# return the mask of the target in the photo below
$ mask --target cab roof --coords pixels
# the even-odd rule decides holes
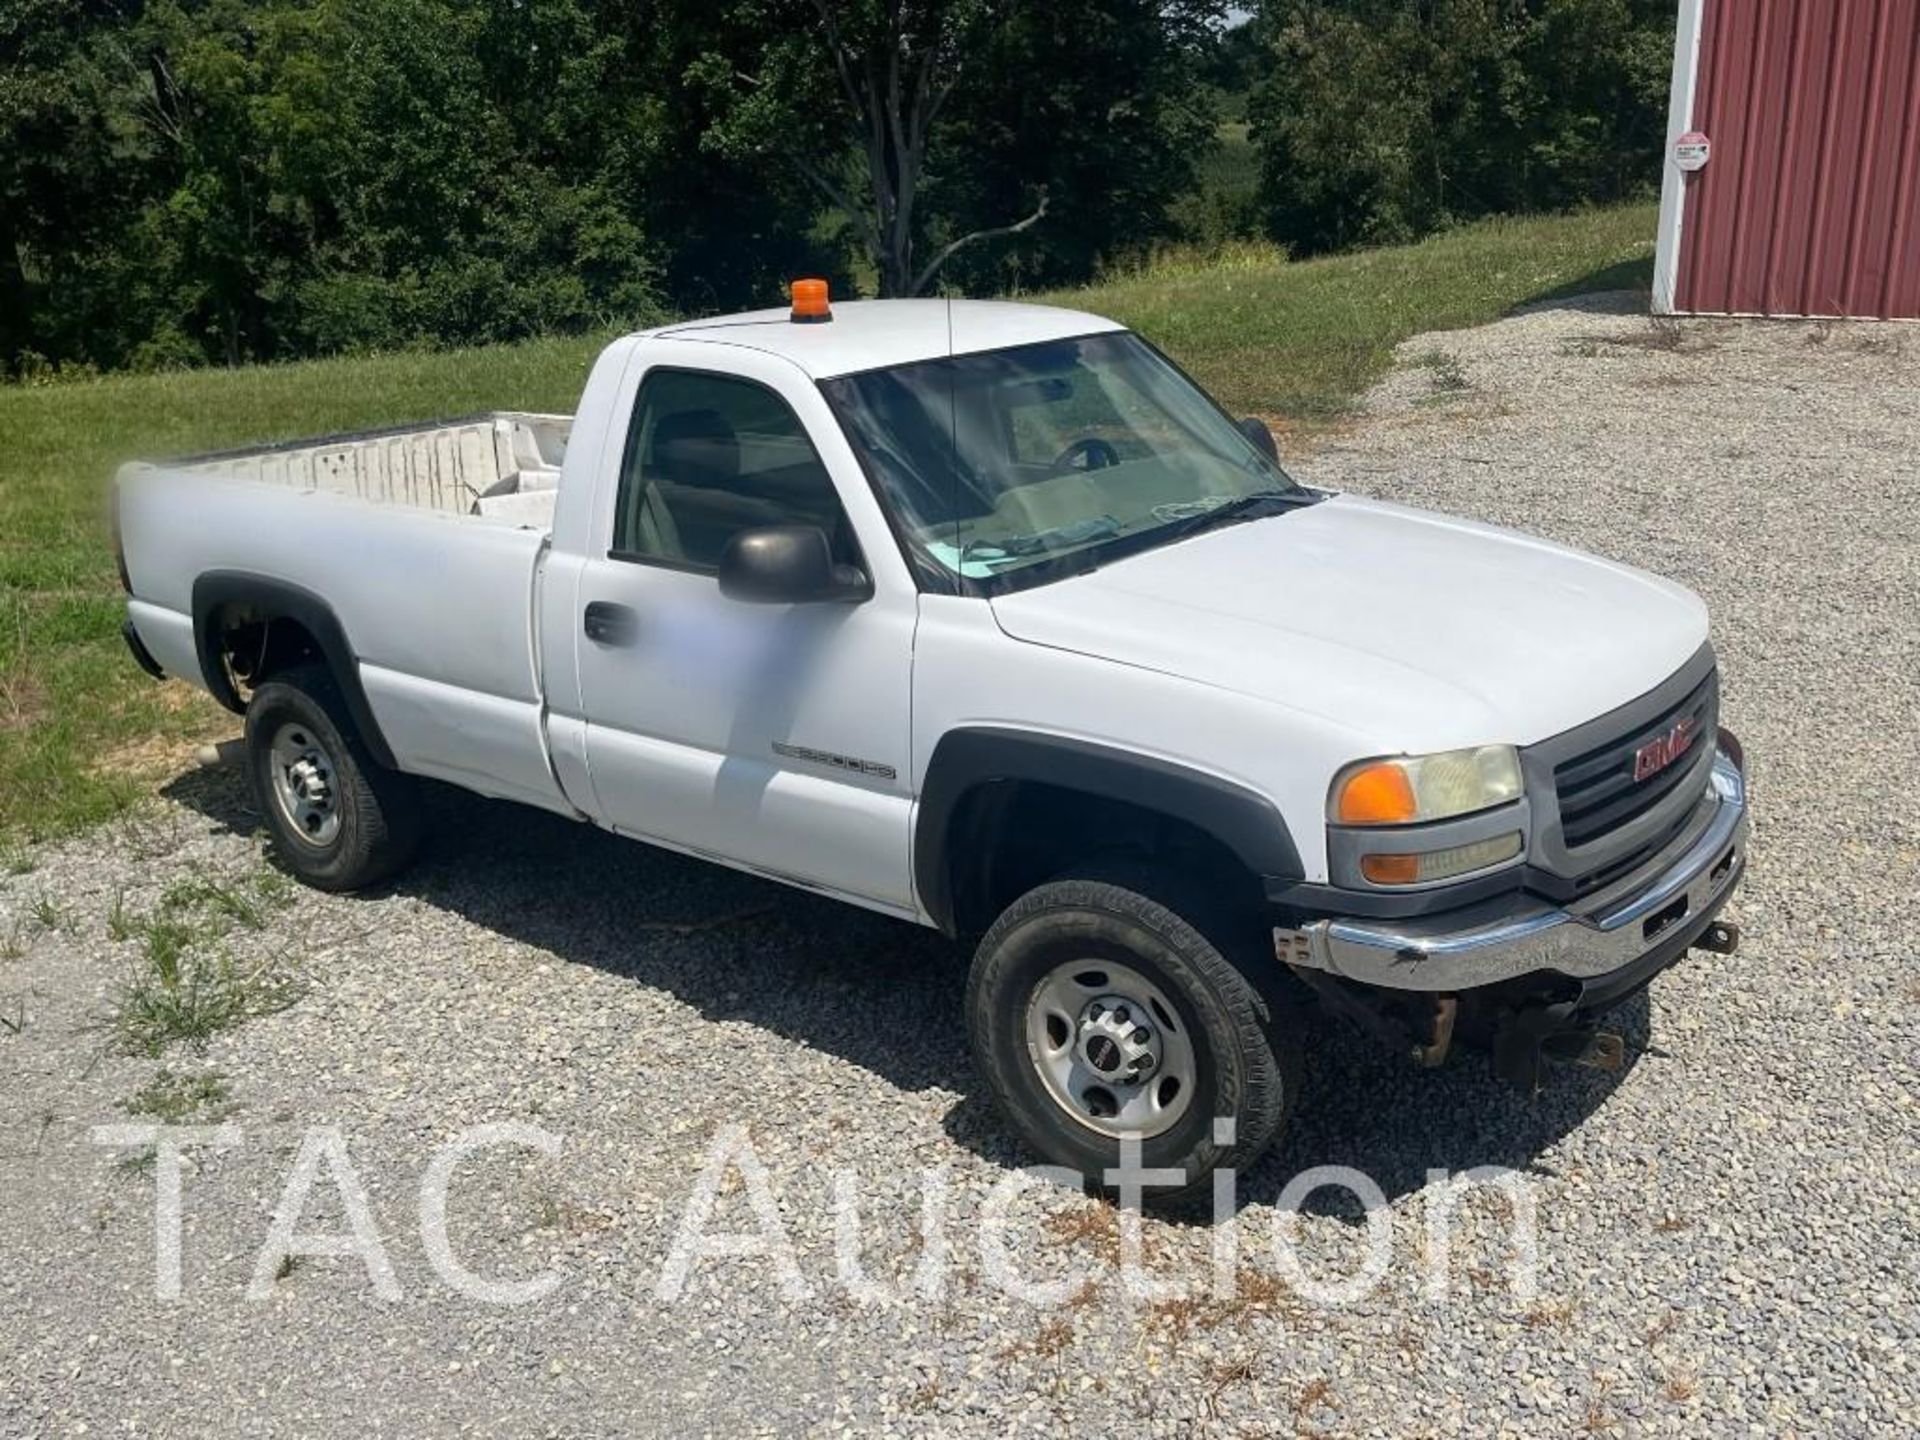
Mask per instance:
[[[643,338],[737,345],[788,359],[817,380],[948,356],[1121,330],[1117,322],[1090,314],[1056,307],[997,301],[918,299],[837,302],[829,322],[795,323],[785,307],[670,325],[643,332]]]

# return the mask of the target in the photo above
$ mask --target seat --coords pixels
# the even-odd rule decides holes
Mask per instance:
[[[783,507],[740,491],[740,442],[732,426],[717,410],[705,408],[675,411],[661,417],[655,426],[644,471],[641,537],[655,555],[715,567],[728,540],[742,528],[783,523],[791,517]]]

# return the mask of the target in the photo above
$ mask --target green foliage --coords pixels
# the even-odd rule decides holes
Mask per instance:
[[[1262,151],[1263,185],[1270,234],[1299,253],[1404,241],[1465,219],[1630,198],[1647,192],[1657,179],[1674,23],[1672,0],[1275,0],[1259,22],[1270,54],[1264,76],[1248,103],[1253,139]]]
[[[948,283],[975,293],[1085,278],[1103,260],[1139,251],[1170,229],[1167,206],[1193,183],[1195,161],[1213,134],[1212,108],[1200,80],[1201,62],[1225,7],[1221,0],[1096,0],[1067,6],[1032,0],[941,0],[907,7],[884,0],[749,0],[726,8],[736,25],[719,29],[688,71],[710,119],[701,137],[704,148],[738,159],[772,161],[807,180],[861,247],[884,295],[917,294],[943,272]],[[1011,229],[1044,208],[1042,219]]]
[[[1223,6],[1208,0],[1085,0],[1074,5],[1020,5],[994,28],[947,108],[929,199],[929,232],[940,241],[1019,220],[1033,209],[1033,196],[1044,193],[1049,201],[1046,219],[1014,244],[989,242],[959,251],[944,272],[949,286],[966,294],[987,294],[1083,281],[1101,267],[1137,257],[1175,232],[1174,202],[1195,190],[1201,164],[1219,149],[1215,100],[1201,79]]]
[[[301,992],[294,977],[271,963],[240,964],[223,942],[235,926],[251,930],[263,928],[267,908],[282,901],[277,879],[262,879],[272,872],[265,872],[237,885],[203,880],[180,880],[167,890],[154,914],[137,928],[143,942],[140,958],[132,964],[118,992],[112,1027],[122,1049],[131,1054],[158,1055],[169,1045],[181,1041],[201,1047],[215,1033],[291,1005]]]
[[[1408,239],[1465,218],[1636,195],[1655,175],[1673,17],[1671,0],[1270,0],[1254,23],[1227,28],[1225,0],[927,0],[652,0],[0,0],[0,371],[33,385],[132,370],[497,342],[775,302],[790,276],[810,271],[900,294],[934,283],[975,295],[1071,284],[1136,261],[1169,238],[1215,247],[1266,234],[1299,253]]]
[[[643,230],[646,176],[662,155],[650,101],[653,35],[629,9],[568,0],[156,0],[143,6],[0,0],[0,247],[0,360],[22,373],[82,365],[141,369],[422,343],[471,343],[661,317],[662,255]]]

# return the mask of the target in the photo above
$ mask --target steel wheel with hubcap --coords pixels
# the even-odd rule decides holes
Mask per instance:
[[[1068,1115],[1103,1135],[1157,1135],[1178,1121],[1190,1105],[1195,1091],[1195,1059],[1191,1040],[1164,994],[1136,970],[1114,961],[1070,960],[1055,967],[1035,989],[1028,1007],[1028,1051],[1051,1095]]]
[[[269,745],[269,763],[275,799],[294,836],[321,847],[330,845],[340,832],[341,817],[336,801],[336,765],[326,751],[313,737],[312,728],[295,721],[281,725]]]
[[[311,663],[273,674],[254,690],[247,709],[248,766],[258,804],[282,862],[307,883],[329,890],[355,890],[386,878],[406,864],[416,849],[421,829],[417,790],[411,778],[380,766],[368,752],[328,669]]]
[[[1148,1202],[1173,1206],[1206,1197],[1215,1168],[1244,1166],[1277,1137],[1299,1086],[1301,1046],[1299,1019],[1283,987],[1255,985],[1259,926],[1209,897],[1205,887],[1136,863],[1087,869],[1038,887],[1012,904],[981,940],[969,977],[966,1006],[976,1064],[1021,1137],[1048,1159],[1108,1188],[1124,1142],[1138,1138],[1141,1166],[1186,1173],[1185,1185],[1147,1189]]]

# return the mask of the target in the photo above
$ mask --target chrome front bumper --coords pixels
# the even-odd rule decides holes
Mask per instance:
[[[1704,829],[1682,854],[1639,890],[1587,916],[1543,903],[1476,924],[1442,916],[1402,922],[1332,918],[1274,932],[1277,958],[1287,964],[1308,966],[1363,985],[1429,993],[1460,992],[1538,972],[1551,972],[1585,982],[1626,970],[1666,946],[1677,955],[1687,947],[1675,941],[1699,935],[1726,901],[1745,868],[1749,822],[1744,776],[1724,747],[1714,755],[1709,789],[1700,804],[1714,807]]]

